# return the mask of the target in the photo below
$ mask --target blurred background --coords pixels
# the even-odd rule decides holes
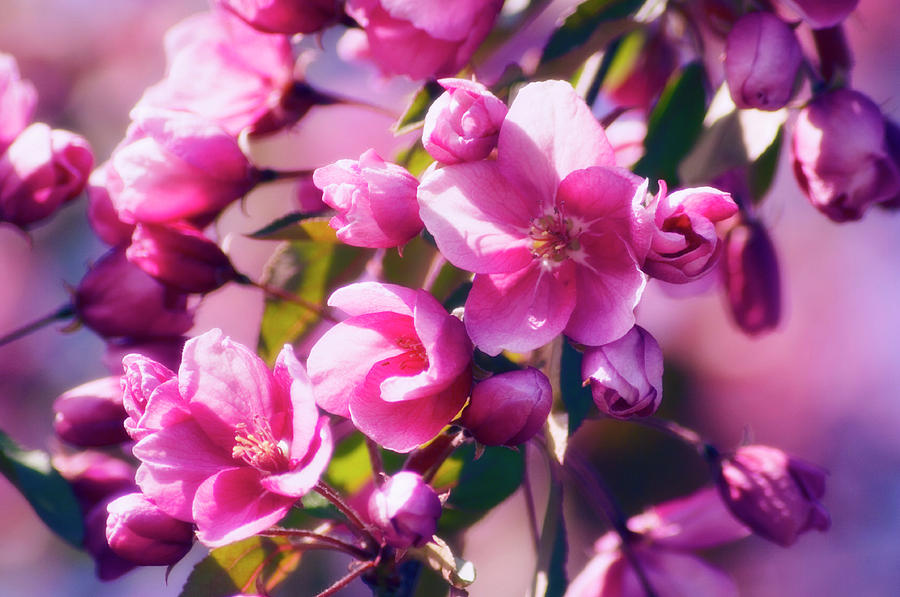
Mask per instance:
[[[830,533],[808,533],[790,550],[753,537],[710,556],[736,578],[745,597],[876,595],[900,595],[900,319],[900,214],[873,209],[862,222],[835,225],[813,209],[797,189],[784,153],[774,187],[761,214],[770,227],[781,259],[786,316],[777,332],[749,340],[729,322],[722,297],[714,291],[690,297],[673,297],[651,283],[637,320],[658,338],[667,356],[666,398],[661,412],[695,428],[724,447],[734,447],[747,437],[825,466],[831,472],[825,503],[834,521]],[[80,133],[90,141],[100,164],[123,135],[131,108],[146,86],[163,77],[162,33],[176,21],[205,7],[204,0],[0,0],[0,51],[15,55],[23,76],[35,84],[39,92],[38,120]],[[95,580],[91,558],[67,546],[47,530],[8,482],[0,479],[0,597],[28,595],[112,596],[177,595],[194,562],[205,555],[200,547],[176,566],[166,585],[162,568],[140,569],[108,584]],[[54,450],[51,403],[64,390],[108,374],[101,361],[104,343],[86,329],[65,333],[52,326],[0,349],[0,427],[25,447]],[[76,285],[89,263],[105,251],[88,229],[84,201],[75,201],[27,237],[0,224],[0,334],[48,313],[68,300],[67,285]],[[686,449],[626,424],[588,422],[576,437],[576,446],[596,463],[630,513],[691,491],[706,480],[704,465]],[[465,556],[477,564],[479,579],[472,588],[472,596],[524,595],[532,562],[522,496],[517,494],[480,523],[467,539]],[[864,0],[846,25],[857,60],[853,86],[872,98],[888,116],[900,121],[900,42],[895,33],[898,22],[894,0]],[[227,288],[197,320],[196,333],[216,326],[252,345],[260,313],[259,296],[231,294]],[[605,530],[587,501],[570,492],[570,573],[577,573],[590,556],[591,542]],[[318,573],[333,579],[341,574],[340,563]],[[301,575],[316,576],[306,568],[329,564],[309,561]],[[368,594],[360,587],[345,594]]]

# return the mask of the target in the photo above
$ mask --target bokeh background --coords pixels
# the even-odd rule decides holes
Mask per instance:
[[[872,210],[861,223],[834,225],[809,206],[797,189],[784,159],[761,215],[770,226],[781,258],[786,317],[778,330],[759,339],[747,339],[729,321],[722,298],[715,291],[677,298],[652,284],[638,318],[660,341],[668,358],[664,411],[727,447],[749,437],[827,467],[832,472],[825,501],[834,521],[829,534],[808,533],[790,550],[753,538],[710,556],[735,577],[745,597],[900,595],[900,314],[900,214]],[[101,162],[124,134],[129,110],[146,86],[163,76],[162,34],[174,22],[205,7],[204,0],[0,0],[0,51],[11,53],[39,92],[38,120],[85,135]],[[177,595],[192,565],[205,554],[200,547],[174,569],[166,585],[162,568],[140,569],[110,584],[97,581],[88,555],[69,548],[42,526],[28,505],[4,479],[0,484],[0,597],[30,595],[112,596]],[[76,385],[108,374],[102,363],[103,343],[86,329],[63,334],[57,325],[0,349],[0,427],[28,447],[54,450],[51,404],[57,395]],[[49,312],[68,300],[67,285],[76,285],[88,264],[105,250],[88,230],[84,200],[75,202],[33,232],[31,242],[11,228],[0,226],[0,334]],[[653,434],[621,424],[588,422],[574,443],[600,467],[630,513],[689,491],[705,480],[703,467],[690,452]],[[479,579],[472,588],[472,596],[524,596],[533,559],[524,520],[524,500],[517,494],[475,528],[466,542],[466,556],[478,565]],[[846,25],[857,59],[853,85],[874,99],[888,116],[900,121],[900,40],[896,35],[898,20],[895,0],[864,0]],[[216,326],[252,345],[262,303],[254,291],[223,289],[199,315],[196,333]],[[602,521],[573,487],[568,504],[572,537],[570,571],[576,573],[590,555],[590,544],[603,530]],[[341,574],[341,563],[316,558],[301,573],[319,589]],[[252,204],[261,217],[279,210],[261,197]],[[246,268],[259,267],[265,250],[247,254]],[[345,594],[368,594],[358,586]],[[541,466],[534,461],[538,487]]]

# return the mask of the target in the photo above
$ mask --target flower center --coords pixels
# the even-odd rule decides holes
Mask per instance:
[[[252,432],[246,424],[241,423],[236,426],[232,456],[261,471],[276,473],[288,470],[289,464],[285,442],[276,442],[267,425],[256,425]]]
[[[573,221],[565,217],[561,209],[554,208],[553,213],[544,215],[539,218],[532,220],[529,235],[531,239],[531,251],[533,255],[547,265],[564,261],[568,258],[568,251],[576,251],[581,248],[577,235],[573,230]]]
[[[399,364],[399,367],[404,370],[412,370],[417,373],[427,368],[429,364],[429,360],[425,349],[421,342],[418,338],[403,337],[396,340],[398,346],[406,351],[402,359]]]

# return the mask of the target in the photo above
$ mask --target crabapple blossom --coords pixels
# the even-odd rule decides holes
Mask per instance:
[[[220,330],[212,330],[187,342],[176,382],[162,382],[148,398],[140,425],[151,410],[158,409],[162,418],[171,414],[132,448],[135,456],[142,461],[135,479],[147,499],[173,518],[197,524],[197,537],[205,544],[214,548],[256,534],[280,520],[301,496],[313,489],[331,456],[332,442],[326,418],[318,416],[305,371],[288,345],[281,351],[273,372],[252,351],[224,336]]]
[[[416,199],[417,179],[401,166],[384,161],[372,148],[361,155],[358,161],[342,160],[315,170],[313,180],[316,186],[323,191],[322,201],[339,212],[330,219],[329,225],[337,231],[337,237],[346,244],[362,247],[395,247],[403,245],[419,233],[423,226],[418,214],[418,206]]]
[[[613,151],[599,123],[567,82],[551,81],[527,84],[515,98],[499,132],[497,160],[449,165],[426,174],[419,188],[420,215],[443,255],[453,264],[476,274],[465,308],[466,331],[480,349],[495,356],[503,349],[522,352],[544,345],[562,332],[581,344],[600,345],[622,336],[634,323],[634,311],[647,281],[640,269],[649,248],[650,234],[645,206],[647,182],[614,164]]]
[[[437,530],[437,521],[441,514],[442,504],[437,494],[419,474],[411,471],[400,471],[388,479],[382,487],[376,489],[372,494],[369,501],[369,514],[370,518],[382,535],[386,544],[396,548],[420,547],[429,541]]]
[[[122,402],[122,394],[119,376],[98,379],[81,385],[64,393],[57,398],[53,406],[55,416],[53,425],[55,433],[62,439],[71,444],[83,447],[94,447],[119,444],[129,439],[122,425],[126,415]]]
[[[134,223],[128,223],[121,221],[106,187],[108,161],[94,170],[89,177],[86,189],[88,198],[87,216],[89,224],[97,237],[108,245],[113,247],[129,243],[135,227]]]
[[[136,442],[153,432],[190,417],[189,409],[184,405],[176,391],[178,381],[175,373],[163,364],[140,354],[133,353],[123,357],[121,362],[124,372],[121,379],[122,401],[127,417],[124,421],[124,428]]]
[[[193,529],[191,524],[172,518],[149,501],[140,493],[130,493],[115,499],[107,505],[106,538],[110,547],[115,554],[138,565],[149,566],[172,565],[181,560],[193,546]]]
[[[465,402],[471,382],[471,344],[460,321],[451,315],[427,292],[390,284],[363,282],[340,288],[331,295],[327,304],[345,312],[349,317],[328,330],[310,350],[308,367],[316,402],[327,412],[350,418],[358,429],[381,445],[394,451],[407,452],[435,436],[459,411]]]
[[[662,398],[663,355],[658,343],[648,331],[636,325],[620,339],[598,347],[590,347],[585,351],[582,363],[582,377],[590,384],[593,400],[601,412],[616,418],[625,419],[635,416],[649,416],[657,410]]]
[[[468,404],[461,415],[460,423],[468,429],[479,443],[487,445],[499,445],[516,446],[523,443],[532,437],[541,429],[549,414],[552,404],[552,389],[549,380],[540,370],[530,367],[523,370],[500,373],[476,384]]]
[[[422,143],[427,152],[437,161],[447,164],[475,161],[486,158],[496,146],[500,127],[507,112],[507,106],[480,83],[462,79],[442,79],[437,82],[447,90],[433,102],[425,117],[422,135]]]
[[[749,220],[732,229],[726,236],[724,254],[722,261],[723,279],[729,310],[738,326],[747,334],[754,335],[769,331],[779,324],[781,313],[781,298],[780,277],[777,257],[774,246],[764,226],[759,221]]]
[[[37,93],[31,82],[21,79],[17,63],[13,56],[0,52],[0,154],[4,151],[13,141],[30,123],[37,103]]]
[[[502,0],[457,0],[450,11],[442,0],[348,0],[345,11],[365,29],[369,47],[369,55],[385,74],[403,74],[415,79],[455,74],[470,58],[491,29],[502,6]]]
[[[824,496],[826,472],[818,466],[790,457],[777,448],[761,445],[740,446],[733,455],[722,459],[719,463],[719,489],[726,504],[734,515],[757,534],[784,547],[792,545],[800,534],[814,528],[821,531],[829,530],[831,521],[827,512],[819,501]]]
[[[301,2],[294,0],[215,0],[214,5],[223,10],[230,11],[258,30],[271,33],[313,33],[337,18],[337,3],[333,0],[305,0]]]
[[[660,191],[650,208],[654,210],[654,229],[649,251],[642,270],[652,277],[671,283],[686,283],[697,279],[706,273],[716,264],[721,252],[721,242],[714,223],[727,219],[737,212],[737,207],[729,194],[710,187],[690,188],[667,194],[665,182],[660,181]]]

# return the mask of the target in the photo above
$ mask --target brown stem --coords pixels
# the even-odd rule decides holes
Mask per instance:
[[[636,424],[665,433],[696,448],[702,455],[707,451],[708,445],[698,433],[673,421],[657,418],[632,418],[627,421]]]
[[[314,490],[325,498],[347,517],[350,523],[350,530],[362,538],[369,546],[377,543],[368,529],[368,525],[364,523],[360,516],[350,505],[345,502],[335,490],[320,480],[314,487]]]
[[[76,313],[72,304],[66,304],[53,312],[18,329],[0,338],[0,346],[10,343],[44,327],[54,322],[72,317]]]
[[[402,469],[420,473],[426,482],[430,482],[443,462],[460,446],[469,441],[462,429],[452,427],[437,437],[429,444],[411,453]]]
[[[526,451],[524,460],[525,464],[523,471],[523,493],[525,500],[529,523],[530,530],[536,554],[540,551],[540,532],[538,528],[535,502],[528,472],[527,453],[527,444],[525,444],[522,449]]]
[[[269,295],[301,306],[318,315],[323,319],[336,323],[339,321],[332,316],[321,306],[310,302],[294,294],[274,286],[269,285],[262,282],[257,282],[250,279],[245,276],[241,276],[237,282],[254,286]]]
[[[384,484],[385,472],[381,451],[379,445],[366,436],[365,440],[368,453],[373,472],[373,475],[376,486],[380,488]]]
[[[291,529],[276,527],[267,530],[260,534],[264,536],[281,536],[309,540],[309,542],[304,541],[303,545],[308,545],[313,548],[317,548],[332,549],[344,552],[358,559],[362,560],[370,558],[372,554],[352,544],[332,536],[320,534],[314,531],[299,529]]]
[[[317,594],[315,597],[328,597],[333,595],[346,586],[355,579],[376,566],[375,561],[368,561],[351,570],[350,572],[323,591]]]
[[[821,75],[828,84],[835,82],[849,85],[849,74],[853,64],[853,57],[841,25],[828,28],[813,30],[813,37],[820,60]],[[842,80],[835,80],[839,76]]]

